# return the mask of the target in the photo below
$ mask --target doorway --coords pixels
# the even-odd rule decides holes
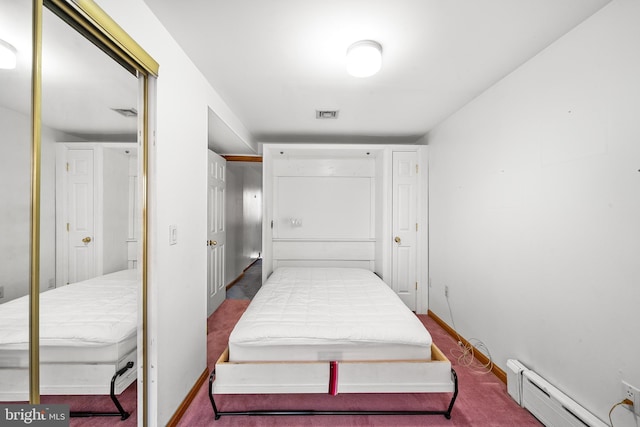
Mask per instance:
[[[217,190],[219,199],[221,184],[217,184],[219,189],[214,191],[210,182],[214,176],[221,177],[224,169],[224,209],[218,216],[224,222],[216,227],[210,226],[207,231],[208,271],[207,295],[209,316],[225,300],[226,289],[234,284],[251,264],[261,257],[262,251],[262,157],[247,153],[252,152],[242,140],[210,107],[208,113],[208,130],[207,147],[210,157],[218,160],[209,161],[208,208],[210,213],[216,199],[215,195]],[[224,251],[213,249],[220,246],[220,240],[212,237],[213,228],[224,229]],[[209,222],[216,220],[210,215]],[[216,285],[213,280],[218,280]]]

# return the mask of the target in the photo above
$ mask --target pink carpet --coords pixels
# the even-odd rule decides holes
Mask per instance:
[[[256,416],[224,416],[215,422],[208,396],[208,382],[204,384],[178,425],[183,427],[200,426],[224,427],[229,426],[329,426],[333,427],[352,426],[513,426],[542,426],[531,414],[517,405],[506,392],[506,386],[492,374],[479,374],[457,363],[450,357],[459,379],[459,392],[450,421],[439,415],[428,416],[424,415],[374,415]],[[409,410],[444,409],[450,400],[450,394],[340,394],[336,396],[315,395],[226,395],[216,396],[216,403],[220,411],[242,411],[252,409],[358,410]],[[215,362],[226,346],[232,328],[248,305],[249,300],[226,300],[216,312],[209,318],[208,353],[209,368],[212,369]],[[420,319],[430,332],[436,345],[447,355],[457,344],[442,328],[426,315],[419,315]]]
[[[329,426],[333,427],[360,426],[433,426],[440,427],[475,426],[532,426],[541,427],[540,423],[528,412],[517,405],[506,392],[506,386],[491,374],[479,374],[457,363],[449,354],[457,344],[442,328],[426,315],[418,315],[430,332],[436,345],[450,358],[459,378],[459,392],[450,421],[439,415],[375,416],[356,415],[278,416],[224,416],[215,422],[208,396],[208,380],[200,389],[178,425],[182,427],[211,426],[220,427],[235,426],[279,426]],[[242,411],[252,409],[364,410],[420,410],[445,408],[450,399],[450,394],[342,394],[335,396],[315,395],[230,395],[216,396],[216,402],[220,411]],[[248,300],[229,300],[225,301],[208,320],[208,365],[211,370],[217,359],[227,345],[229,335],[233,327],[249,304]],[[134,383],[119,396],[122,405],[132,416],[123,422],[118,417],[72,418],[71,427],[100,427],[104,426],[133,427],[137,423],[136,400],[136,384]],[[108,396],[42,396],[42,403],[58,403],[71,404],[71,410],[113,411],[114,407]]]
[[[108,427],[112,426],[125,427],[135,427],[137,424],[137,393],[136,382],[134,382],[122,393],[117,397],[125,411],[129,412],[130,416],[127,420],[121,421],[120,417],[100,417],[78,418],[71,418],[70,423],[70,427]],[[41,404],[65,404],[70,405],[70,412],[90,411],[95,412],[115,412],[117,411],[109,396],[97,395],[83,395],[79,396],[41,396]]]

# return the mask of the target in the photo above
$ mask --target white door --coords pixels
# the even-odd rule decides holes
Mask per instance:
[[[225,248],[226,238],[225,215],[226,183],[226,160],[209,149],[208,160],[208,193],[207,197],[208,205],[207,236],[208,266],[207,288],[208,310],[208,316],[223,302],[226,296],[225,283]]]
[[[417,152],[394,152],[392,170],[392,226],[393,230],[392,271],[392,288],[409,308],[415,312],[416,306],[417,274],[416,254],[417,250],[417,170]]]
[[[88,149],[69,149],[66,153],[66,193],[65,197],[67,218],[66,222],[67,236],[67,250],[68,258],[66,283],[73,283],[95,277],[95,254],[94,231],[95,224],[94,211],[94,150]]]

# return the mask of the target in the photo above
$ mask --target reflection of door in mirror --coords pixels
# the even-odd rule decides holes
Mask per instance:
[[[137,219],[137,145],[133,143],[108,143],[58,143],[56,149],[56,242],[56,286],[74,283],[112,272],[137,267],[137,232],[139,225]]]

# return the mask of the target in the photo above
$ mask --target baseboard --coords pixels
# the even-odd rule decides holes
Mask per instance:
[[[243,277],[245,272],[259,260],[262,258],[257,258],[251,262],[248,266],[244,268],[242,273],[235,279],[226,286],[226,289],[227,291],[233,286]]]
[[[209,374],[208,368],[205,369],[192,388],[183,401],[167,424],[167,427],[173,427],[177,426],[180,420],[196,396],[201,387],[207,379]]]
[[[490,361],[488,357],[482,353],[475,347],[470,344],[465,338],[461,336],[451,327],[434,313],[429,309],[427,315],[430,317],[450,335],[457,340],[459,339],[462,343],[466,346],[472,347],[474,350],[473,354],[476,359],[481,363],[486,366]],[[490,364],[492,365],[491,372],[500,380],[506,384],[507,380],[506,373],[494,363]]]
[[[251,267],[257,262],[262,259],[259,257],[257,258],[255,258],[243,271],[243,272],[247,270]]]
[[[226,291],[227,291],[235,285],[244,275],[244,270],[240,275],[226,286]]]

